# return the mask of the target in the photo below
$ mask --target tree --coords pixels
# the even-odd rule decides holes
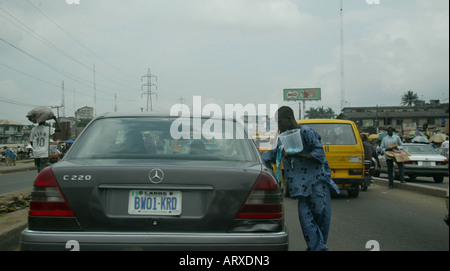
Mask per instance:
[[[333,119],[337,116],[336,115],[333,110],[329,107],[326,109],[322,106],[317,108],[311,108],[304,113],[306,113],[305,116],[306,117],[310,119],[315,119],[322,118]]]
[[[402,101],[401,105],[410,106],[417,104],[417,103],[419,100],[418,95],[412,91],[410,90],[407,91],[407,92],[402,95],[402,98],[401,96]]]

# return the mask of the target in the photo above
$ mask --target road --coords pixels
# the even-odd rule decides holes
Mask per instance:
[[[398,189],[389,189],[385,186],[377,185],[371,185],[367,192],[360,192],[359,198],[348,198],[344,191],[341,196],[332,198],[332,218],[328,244],[331,251],[368,251],[365,244],[372,239],[378,242],[381,251],[449,251],[449,228],[442,220],[447,211],[444,198],[436,197]],[[286,220],[290,235],[290,251],[304,251],[306,247],[297,216],[297,201],[285,198]]]
[[[378,244],[381,251],[449,251],[449,231],[448,226],[444,224],[442,217],[447,213],[444,198],[426,195],[401,189],[389,189],[385,186],[372,184],[366,192],[361,192],[358,198],[348,198],[346,192],[342,192],[342,196],[332,197],[332,219],[328,245],[331,251],[368,251],[365,244],[371,240],[375,240]],[[290,235],[290,251],[303,251],[307,249],[303,238],[297,215],[297,201],[285,198],[286,221]],[[7,174],[0,174],[0,194],[31,188],[37,172],[33,171]],[[418,178],[415,183],[448,188],[448,178],[445,179],[443,184],[436,184],[430,179]]]
[[[29,171],[25,172],[12,173],[4,174],[0,174],[0,195],[8,193],[26,189],[28,188],[32,188],[34,180],[37,175],[37,171]]]

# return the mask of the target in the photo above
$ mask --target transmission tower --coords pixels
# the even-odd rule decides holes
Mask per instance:
[[[147,96],[147,113],[149,110],[149,102],[150,104],[150,111],[153,111],[152,102],[152,95],[157,95],[157,93],[152,91],[152,87],[156,87],[156,91],[157,89],[157,85],[152,83],[152,78],[155,78],[155,81],[157,81],[157,77],[154,75],[152,75],[149,68],[147,74],[141,77],[141,83],[146,77],[146,83],[142,84],[141,86],[141,90],[145,87],[147,87],[147,90],[141,94],[141,98],[143,94]]]

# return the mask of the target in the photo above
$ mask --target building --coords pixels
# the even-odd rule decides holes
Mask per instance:
[[[338,118],[351,120],[359,125],[361,132],[377,133],[381,131],[385,131],[388,127],[393,127],[399,132],[407,130],[433,131],[439,131],[444,133],[448,133],[449,109],[449,103],[442,103],[438,100],[431,100],[428,104],[423,101],[413,106],[386,106],[364,107],[350,107],[344,108]]]
[[[94,116],[93,111],[94,113],[94,108],[92,107],[85,106],[81,108],[80,108],[76,111],[75,112],[75,118],[77,121],[81,119],[92,119]]]
[[[20,123],[5,119],[0,119],[0,143],[5,144],[16,144],[25,142],[24,133],[24,127],[25,125]]]

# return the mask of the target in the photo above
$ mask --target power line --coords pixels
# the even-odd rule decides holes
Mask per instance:
[[[53,87],[60,89],[61,87],[61,86],[56,84],[42,79],[38,77],[25,72],[18,69],[10,66],[6,64],[0,62],[0,65],[4,66],[4,67],[16,72],[24,75],[31,78],[44,83]],[[85,96],[88,97],[92,97],[92,95],[90,94],[85,94],[78,91],[73,90],[73,92],[79,95]],[[123,102],[137,101],[137,99],[135,100],[125,99],[121,98],[120,100]]]
[[[28,0],[27,1],[28,3],[39,12],[44,16],[58,28],[82,47],[97,57],[105,63],[123,74],[128,76],[131,78],[135,78],[135,76],[127,73],[123,71],[114,65],[110,63],[103,58],[99,55],[90,49],[80,41],[63,28],[51,18],[40,9],[33,4]]]
[[[1,14],[0,15],[2,17],[20,29],[24,32],[38,40],[49,47],[57,52],[73,61],[92,72],[92,68],[76,59],[66,52],[36,32],[25,24],[12,14],[3,8],[1,6],[0,9],[10,17],[14,19],[17,23],[13,21],[5,16]],[[125,85],[113,79],[112,80],[112,76],[97,71],[97,73],[104,77],[108,80],[114,83],[125,87],[128,89],[130,89],[128,85]],[[47,16],[43,14],[45,16],[67,34],[71,35],[65,31],[61,28]],[[102,87],[110,88],[106,86]],[[87,47],[84,48],[88,49]]]

